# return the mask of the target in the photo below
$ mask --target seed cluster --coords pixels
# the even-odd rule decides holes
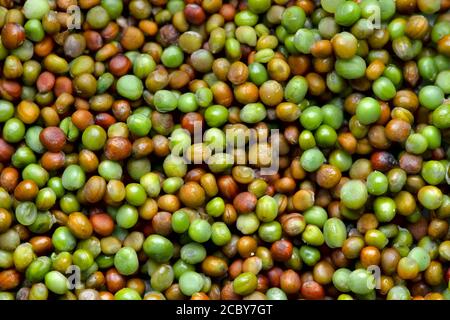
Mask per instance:
[[[450,300],[450,150],[450,1],[439,0],[0,0],[0,299],[38,300],[57,299],[102,300],[337,299]]]

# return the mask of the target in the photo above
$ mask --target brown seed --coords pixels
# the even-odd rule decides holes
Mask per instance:
[[[235,293],[233,288],[233,284],[230,280],[229,282],[226,282],[222,288],[220,295],[220,299],[223,300],[240,300],[241,298],[241,296]]]
[[[88,30],[83,33],[83,35],[86,41],[86,47],[91,51],[96,51],[100,49],[103,45],[103,40],[101,34],[96,31],[92,30]]]
[[[447,235],[447,233],[449,229],[449,225],[447,221],[446,220],[438,219],[433,219],[428,226],[428,235],[431,237],[435,239],[440,239]]]
[[[95,232],[96,233],[101,236],[106,237],[112,234],[114,227],[115,226],[114,221],[111,217],[111,216],[105,213],[99,213],[97,214],[91,215],[90,220],[91,223]]]
[[[257,242],[254,237],[248,236],[244,236],[240,238],[239,239],[237,243],[237,250],[241,257],[246,258],[250,257],[250,256],[254,255],[257,249]]]
[[[39,256],[48,254],[53,248],[52,242],[50,237],[46,236],[36,236],[32,238],[29,241],[32,246],[34,252]]]
[[[95,124],[100,126],[105,129],[108,129],[112,124],[116,123],[116,119],[111,115],[105,112],[103,112],[96,115],[94,121]]]
[[[289,270],[284,271],[280,277],[280,288],[287,294],[294,294],[299,293],[300,290],[302,285],[300,275],[299,277],[298,273],[293,270],[289,269]]]
[[[143,44],[145,39],[144,40],[144,35],[142,31],[136,27],[130,26],[123,31],[122,37],[120,41],[121,45],[128,51],[131,51],[139,49]]]
[[[305,220],[303,216],[301,214],[297,213],[290,213],[281,216],[280,221],[281,222],[283,231],[288,235],[293,237],[298,235],[304,230],[306,223],[305,225]]]
[[[48,92],[52,90],[54,86],[56,81],[55,76],[51,73],[47,71],[44,71],[44,72],[40,74],[36,82],[36,86],[40,94],[41,93]]]
[[[423,217],[416,222],[407,226],[408,229],[411,233],[413,237],[416,241],[418,241],[427,235],[428,229],[428,221],[424,218]]]
[[[106,182],[104,178],[99,176],[91,176],[86,183],[83,188],[83,194],[85,199],[90,203],[96,203],[102,200],[105,194],[106,190]]]
[[[11,213],[5,209],[4,208],[0,208],[0,233],[6,232],[10,227],[12,223],[13,219],[13,217]]]
[[[333,188],[340,180],[342,175],[341,174],[340,170],[336,167],[332,165],[325,164],[321,166],[317,172],[316,177],[317,183],[322,187],[328,189]]]
[[[171,45],[176,44],[177,41],[179,36],[179,33],[175,27],[171,24],[167,24],[163,26],[162,26],[159,31],[161,45],[165,47]],[[156,62],[160,61],[159,60],[159,56],[157,60],[153,55],[152,55]]]
[[[171,213],[164,211],[160,211],[162,212],[159,212],[153,217],[152,222],[152,226],[155,232],[156,233],[165,236],[169,235],[172,232],[171,219],[172,216]]]
[[[193,134],[195,130],[195,128],[202,128],[204,124],[204,119],[202,115],[200,113],[196,112],[189,112],[184,115],[181,120],[181,126],[185,129],[189,131],[189,133]]]
[[[6,49],[11,50],[15,49],[22,45],[25,40],[25,31],[23,27],[19,24],[10,22],[3,26],[1,34],[1,40],[3,44]]]
[[[120,274],[119,274],[115,268],[110,268],[106,273],[106,278],[105,276],[107,289],[112,293],[114,293],[118,291],[126,286],[126,279]]]
[[[132,149],[132,154],[134,158],[139,159],[147,156],[151,154],[153,150],[153,142],[151,138],[147,137],[142,137],[137,139],[133,142]]]
[[[249,213],[254,211],[256,207],[257,198],[256,197],[253,193],[247,192],[244,192],[240,193],[234,198],[233,203],[234,206],[238,212],[239,213]]]
[[[0,162],[3,163],[9,162],[12,156],[15,151],[14,147],[1,138],[0,139]]]
[[[8,100],[12,100],[19,99],[21,95],[22,91],[22,87],[20,83],[16,81],[4,79],[0,79],[0,94],[4,99]]]
[[[383,151],[379,151],[381,152],[376,152],[371,155],[371,162],[373,170],[376,170],[384,172],[388,171],[397,165],[397,161],[393,155],[391,153]]]
[[[383,126],[379,125],[374,125],[369,129],[368,136],[369,141],[370,145],[378,149],[380,149],[384,150],[389,148],[392,142],[388,140],[385,133],[385,129]]]
[[[404,142],[408,137],[410,133],[411,129],[411,125],[407,122],[403,120],[397,119],[393,119],[388,122],[386,126],[385,131],[387,138],[391,140],[391,141],[400,142]]]
[[[205,201],[205,193],[204,189],[196,182],[190,181],[186,183],[180,188],[179,195],[179,197],[182,203],[187,206],[193,208],[197,208],[201,206]]]
[[[184,14],[186,18],[186,19],[190,24],[199,25],[203,24],[206,18],[205,12],[204,12],[203,8],[196,4],[188,4],[184,9]]]
[[[217,183],[220,191],[223,196],[228,199],[232,199],[237,196],[237,195],[239,191],[239,187],[238,186],[231,176],[227,175],[226,176],[222,176],[218,179]]]
[[[277,241],[273,243],[270,249],[272,256],[275,261],[279,261],[284,262],[288,260],[291,256],[293,252],[293,247],[291,242],[287,240],[282,239]]]
[[[248,68],[243,62],[237,61],[233,63],[232,63],[228,72],[227,77],[230,82],[235,85],[239,85],[244,83],[247,80],[248,76]]]
[[[357,225],[357,229],[360,233],[365,234],[367,231],[372,230],[377,228],[379,223],[375,215],[370,213],[366,213],[361,216],[358,220]]]
[[[16,288],[20,283],[21,279],[21,275],[18,271],[11,269],[9,270],[5,270],[0,272],[0,290],[5,291],[7,291]]]
[[[381,266],[384,274],[390,275],[393,274],[396,270],[397,269],[397,265],[401,257],[398,251],[394,248],[387,248],[382,251],[381,256]]]
[[[280,285],[280,280],[282,273],[283,275],[283,271],[281,268],[277,267],[272,267],[267,273],[267,277],[268,275],[269,282],[272,287],[279,287]]]
[[[43,168],[49,171],[57,170],[63,167],[65,163],[65,156],[64,152],[60,151],[61,152],[45,152],[42,156],[40,161]]]
[[[61,151],[64,147],[66,142],[66,137],[64,133],[60,128],[56,127],[47,127],[40,132],[39,138],[44,147],[51,152],[57,152]]]
[[[314,281],[318,282],[320,284],[325,285],[330,283],[335,270],[331,263],[326,260],[322,260],[316,264],[313,269],[313,275]]]
[[[315,281],[306,281],[308,282],[304,282],[301,288],[301,293],[304,298],[314,300],[319,300],[324,298],[325,294],[324,287]]]
[[[109,61],[109,69],[112,74],[116,76],[120,76],[124,75],[130,70],[131,66],[131,62],[126,56],[122,54],[118,54]]]
[[[104,150],[106,158],[110,160],[119,161],[128,158],[131,154],[132,150],[132,146],[131,142],[127,139],[122,137],[115,137],[108,139],[105,145]]]
[[[17,186],[14,191],[14,196],[17,200],[22,201],[27,201],[34,200],[39,190],[39,189],[35,182],[31,180],[22,180]]]
[[[293,195],[292,200],[292,204],[295,209],[300,211],[304,211],[310,208],[314,205],[315,197],[315,195],[313,191],[309,190],[299,190]]]
[[[367,246],[362,249],[360,253],[360,260],[363,266],[367,268],[368,267],[372,265],[378,265],[380,264],[381,256],[380,252],[377,247],[371,246]]]
[[[18,170],[12,167],[6,167],[1,171],[0,178],[0,186],[7,190],[8,192],[12,192],[15,188],[17,185],[19,181],[19,174]]]
[[[92,235],[93,229],[92,225],[87,217],[83,213],[79,212],[74,212],[69,215],[69,218],[67,222],[67,226],[70,230],[72,234],[76,237],[80,239],[86,239],[90,237]]]
[[[212,277],[220,277],[224,275],[225,275],[228,270],[228,267],[226,261],[218,257],[212,256],[208,256],[202,263],[201,265],[202,271],[206,275]]]

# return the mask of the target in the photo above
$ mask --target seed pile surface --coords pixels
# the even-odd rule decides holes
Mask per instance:
[[[333,299],[450,300],[450,199],[449,195],[450,173],[450,2],[446,0],[185,0],[0,0],[0,299],[40,300],[55,299],[104,300]]]

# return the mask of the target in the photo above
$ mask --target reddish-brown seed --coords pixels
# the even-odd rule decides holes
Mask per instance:
[[[131,154],[132,150],[132,146],[131,142],[127,139],[122,137],[114,137],[109,139],[108,139],[105,146],[105,152],[104,150],[105,155],[109,160],[118,161],[128,158]]]
[[[22,91],[22,87],[20,83],[16,81],[4,79],[0,79],[0,95],[5,99],[10,100],[14,100],[20,98]]]
[[[96,51],[100,49],[103,45],[103,40],[101,34],[97,32],[92,30],[88,30],[83,33],[83,35],[86,41],[86,47],[91,51]]]
[[[94,118],[91,112],[84,110],[81,109],[74,112],[71,117],[74,124],[78,129],[83,131],[84,130],[89,126],[94,124]]]
[[[184,9],[184,14],[186,19],[190,24],[199,25],[200,25],[205,21],[206,17],[205,13],[202,7],[196,4],[188,4]]]
[[[47,254],[53,249],[51,238],[47,236],[36,236],[32,238],[29,241],[32,246],[34,252],[39,256]]]
[[[70,230],[72,234],[76,237],[80,239],[86,239],[90,237],[92,235],[93,229],[92,225],[86,215],[80,212],[74,212],[69,215],[67,223],[67,226]]]
[[[57,170],[63,167],[65,163],[65,153],[61,151],[57,152],[50,152],[48,151],[43,154],[40,161],[43,168],[49,171]]]
[[[0,139],[0,162],[3,163],[9,162],[12,156],[15,151],[14,147],[7,143],[6,141],[1,138]]]
[[[53,90],[56,96],[58,97],[63,93],[67,93],[71,95],[73,92],[72,82],[70,78],[62,76],[56,78]]]
[[[397,161],[395,157],[390,153],[385,151],[378,151],[380,152],[376,152],[371,155],[371,159],[372,169],[384,172],[388,171],[397,165]]]
[[[115,227],[114,221],[111,217],[111,216],[105,213],[100,213],[92,215],[91,214],[90,221],[94,230],[94,232],[101,236],[105,237],[111,235],[111,234],[114,230],[114,225]]]
[[[415,155],[410,154],[406,152],[400,156],[399,162],[400,168],[404,170],[408,174],[415,174],[419,173],[422,167],[422,157]]]
[[[181,120],[181,126],[185,129],[189,131],[189,133],[193,134],[195,130],[195,128],[202,128],[204,123],[204,119],[202,115],[200,113],[196,112],[189,112],[184,115]]]
[[[20,284],[21,278],[21,274],[17,271],[13,269],[9,269],[11,270],[5,270],[0,272],[0,289],[1,291],[5,291],[10,290],[15,288]]]
[[[219,12],[219,14],[223,17],[225,21],[232,21],[234,18],[236,11],[235,7],[232,4],[226,3],[224,4],[223,4]]]
[[[12,192],[15,188],[17,185],[19,181],[19,171],[16,169],[12,167],[6,167],[1,171],[0,178],[0,186],[7,190],[8,192]]]
[[[220,177],[217,182],[220,191],[223,196],[228,199],[232,199],[237,196],[238,192],[239,192],[239,188],[237,184],[230,175],[226,175]]]
[[[252,193],[248,192],[244,192],[240,193],[235,197],[233,201],[233,205],[239,214],[240,213],[249,213],[254,211],[256,207],[257,200],[256,196]]]
[[[257,242],[255,238],[250,236],[243,236],[238,240],[237,245],[237,250],[241,257],[246,258],[253,256],[256,252],[258,243]]]
[[[119,121],[121,121],[125,122],[130,114],[131,114],[131,107],[129,102],[125,100],[115,100],[112,106],[112,111],[115,118]]]
[[[40,94],[41,93],[48,92],[52,90],[55,84],[55,76],[51,73],[47,71],[44,71],[44,72],[40,74],[36,82],[36,86]]]
[[[58,152],[62,150],[66,142],[66,137],[63,131],[58,127],[47,127],[40,132],[39,138],[44,147],[51,152]]]
[[[22,180],[17,186],[14,190],[14,196],[17,200],[22,201],[26,201],[33,200],[36,196],[39,190],[39,189],[35,182],[31,180]]]
[[[283,275],[283,271],[281,268],[277,267],[272,267],[267,273],[267,274],[271,287],[279,287],[280,285],[280,280],[282,273]]]
[[[293,270],[290,269],[283,272],[280,278],[280,286],[283,291],[287,294],[292,294],[299,293],[302,285],[300,275],[299,277],[298,273]]]
[[[25,29],[21,25],[17,23],[10,22],[3,26],[1,34],[1,40],[5,48],[9,50],[12,50],[17,48],[23,44],[25,40]]]
[[[312,280],[313,281],[308,281],[302,284],[301,291],[302,296],[306,299],[316,300],[323,299],[325,295],[325,292],[323,286],[316,282]]]
[[[131,62],[126,56],[122,54],[118,54],[110,60],[108,66],[109,66],[109,70],[112,74],[116,76],[120,76],[124,75],[130,70],[131,66]]]
[[[123,31],[122,36],[120,42],[124,49],[130,51],[139,49],[143,44],[145,40],[143,32],[139,29],[133,26],[129,26]]]
[[[340,180],[342,175],[341,174],[340,170],[336,167],[332,165],[326,164],[325,164],[321,166],[317,172],[316,179],[318,184],[322,187],[328,189],[333,188]]]
[[[106,192],[106,180],[99,176],[93,176],[88,179],[88,180],[85,185],[84,185],[82,194],[87,202],[91,203],[95,203],[100,202],[103,198]]]
[[[222,288],[220,295],[220,299],[223,300],[240,300],[241,298],[241,296],[235,293],[233,287],[233,283],[231,282],[226,282]]]
[[[108,129],[112,124],[116,123],[116,119],[111,115],[109,113],[103,112],[96,115],[94,121],[95,124],[100,126],[105,129]]]
[[[164,236],[168,236],[172,231],[171,220],[172,215],[170,212],[162,211],[156,214],[152,219],[152,226],[155,232],[156,233]]]
[[[242,259],[235,259],[231,264],[228,269],[228,274],[230,279],[233,280],[240,274],[242,273],[242,269],[243,261]]]
[[[283,262],[287,261],[291,257],[293,250],[293,246],[291,242],[287,240],[282,239],[277,241],[273,243],[270,249],[272,256],[275,261],[279,261]]]
[[[119,274],[115,268],[110,268],[106,273],[106,278],[105,276],[106,281],[106,285],[108,289],[109,292],[114,293],[120,290],[126,286],[126,279],[120,274]]]
[[[260,274],[258,275],[258,279],[256,291],[258,291],[264,293],[269,289],[269,281],[267,276]]]
[[[407,226],[407,228],[410,232],[415,240],[418,241],[427,235],[428,229],[428,220],[423,217],[416,222]]]
[[[391,119],[387,124],[385,128],[385,133],[388,139],[392,141],[399,142],[404,142],[408,137],[410,133],[411,129],[411,125],[407,122],[403,120],[399,119]]]
[[[172,45],[176,43],[178,39],[179,35],[179,33],[175,27],[171,24],[167,24],[163,26],[162,26],[159,31],[161,45],[166,46]],[[160,60],[158,59],[160,58],[156,59],[154,60]]]

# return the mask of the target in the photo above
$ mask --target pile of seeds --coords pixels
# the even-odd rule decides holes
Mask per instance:
[[[448,0],[228,0],[0,0],[0,299],[41,300],[54,299],[113,300],[190,299],[194,300],[243,299],[388,299],[450,299],[450,194],[450,17]]]

